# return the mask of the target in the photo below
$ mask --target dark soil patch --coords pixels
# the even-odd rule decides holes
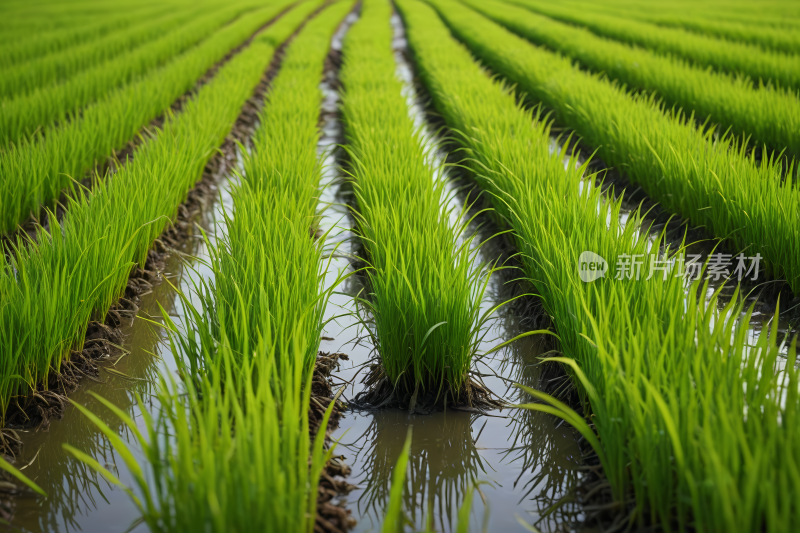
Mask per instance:
[[[320,480],[317,499],[317,515],[313,531],[320,533],[335,533],[348,531],[355,526],[356,520],[351,516],[351,511],[335,499],[348,494],[355,488],[343,479],[350,474],[351,470],[344,462],[344,456],[335,456],[325,465]],[[349,360],[346,354],[320,352],[313,372],[311,398],[309,409],[309,427],[312,439],[317,435],[326,411],[333,402],[334,406],[326,429],[326,446],[331,444],[330,434],[337,428],[346,406],[339,400],[334,398],[331,376],[334,371],[339,369],[340,360]]]
[[[351,404],[358,409],[374,409],[391,408],[408,409],[409,413],[428,414],[435,410],[444,410],[452,408],[481,413],[485,411],[507,407],[506,403],[492,393],[477,375],[468,375],[459,391],[447,384],[440,391],[438,387],[430,387],[424,392],[401,383],[394,385],[386,374],[380,362],[376,361],[370,365],[367,374],[361,381],[365,386],[364,390],[358,393]]]

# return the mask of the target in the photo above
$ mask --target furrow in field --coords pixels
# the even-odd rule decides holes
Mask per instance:
[[[273,48],[287,38],[319,3],[301,3],[276,24],[255,36],[250,44],[218,70],[213,79],[183,106],[180,114],[167,120],[163,130],[137,150],[135,159],[107,182],[98,182],[90,194],[72,201],[62,222],[51,220],[49,233],[39,232],[36,245],[18,248],[10,261],[3,258],[0,273],[0,296],[4,300],[0,316],[0,335],[2,350],[0,377],[0,406],[5,414],[12,396],[28,394],[69,358],[71,350],[82,347],[87,324],[92,317],[102,316],[119,297],[134,266],[143,263],[153,241],[169,223],[177,207],[197,180],[206,162],[228,132],[244,101],[248,98],[270,60]]]
[[[538,0],[508,0],[513,3],[558,20],[587,28],[594,33],[630,44],[641,46],[663,55],[670,55],[684,59],[701,67],[709,67],[717,71],[748,76],[757,83],[770,83],[785,89],[796,91],[800,89],[800,71],[797,57],[789,54],[762,50],[756,46],[707,37],[681,29],[660,27],[653,24],[594,13],[584,13],[577,10],[542,3]]]
[[[365,1],[361,20],[355,24],[344,43],[341,79],[343,86],[343,117],[355,197],[357,232],[364,247],[369,285],[364,303],[370,314],[364,319],[381,362],[367,379],[376,385],[358,400],[365,403],[419,406],[437,404],[473,404],[479,397],[477,388],[471,388],[469,373],[478,346],[481,329],[480,303],[488,275],[483,268],[474,268],[469,241],[459,242],[458,235],[464,231],[463,222],[452,219],[443,177],[432,175],[428,162],[432,151],[409,116],[401,80],[397,78],[392,48],[391,7],[381,0]]]
[[[145,20],[134,26],[117,33],[113,33],[96,41],[86,43],[77,47],[47,56],[22,64],[13,66],[0,72],[0,98],[5,99],[25,95],[36,89],[66,80],[100,62],[117,57],[132,48],[145,44],[178,27],[197,16],[202,16],[213,8],[202,4],[199,8],[181,10],[177,13],[169,13],[155,20]]]
[[[30,141],[23,141],[0,154],[0,232],[7,233],[30,218],[38,219],[42,206],[52,206],[65,189],[72,189],[73,180],[80,181],[87,170],[94,166],[97,159],[104,159],[123,147],[149,122],[163,113],[182,95],[195,86],[197,80],[235,48],[241,45],[257,31],[287,8],[291,0],[282,0],[270,6],[249,12],[196,46],[141,79],[111,92],[101,100],[83,109],[81,116],[47,131],[44,137],[39,136]]]
[[[754,258],[758,253],[766,264],[767,272],[775,279],[785,279],[795,294],[800,293],[800,234],[795,229],[800,223],[800,193],[794,183],[785,183],[783,163],[772,156],[755,161],[755,154],[747,155],[745,144],[727,136],[718,137],[712,132],[699,131],[688,117],[665,109],[650,96],[630,94],[606,80],[580,71],[568,60],[534,46],[468,8],[455,9],[459,4],[450,0],[431,0],[455,34],[494,70],[517,84],[522,93],[556,111],[556,119],[579,134],[588,146],[595,147],[603,161],[620,169],[667,211],[689,219],[693,226],[704,227],[713,236],[727,240],[733,250]],[[795,170],[791,165],[787,174],[792,177]],[[479,32],[470,32],[469,28],[480,28]]]
[[[0,101],[0,146],[18,142],[23,137],[28,138],[35,131],[43,129],[46,136],[48,126],[55,120],[67,120],[80,108],[102,97],[115,88],[136,80],[140,78],[202,40],[208,38],[221,27],[231,23],[231,21],[254,9],[255,5],[248,1],[234,6],[194,17],[179,28],[138,47],[87,69],[59,83],[36,89],[27,94]]]
[[[517,104],[512,91],[482,73],[466,49],[458,45],[432,8],[415,0],[398,1],[421,77],[433,98],[435,106],[466,149],[465,158],[479,184],[487,190],[497,212],[513,228],[525,272],[555,324],[563,357],[553,359],[567,365],[591,412],[592,427],[562,403],[529,389],[542,403],[526,406],[559,415],[579,429],[595,450],[613,490],[613,497],[630,527],[652,523],[682,531],[690,524],[700,530],[789,530],[798,526],[793,500],[798,479],[786,465],[800,461],[795,443],[800,427],[785,421],[794,420],[800,410],[797,372],[791,364],[780,374],[773,372],[778,363],[775,327],[753,347],[746,346],[747,328],[734,318],[739,306],[732,304],[719,313],[691,291],[687,299],[678,266],[665,255],[648,256],[646,241],[638,237],[638,217],[621,228],[618,221],[619,202],[601,202],[598,184],[588,188],[581,168],[563,165],[561,153],[551,153],[549,127],[540,117]],[[485,35],[497,43],[499,38],[480,18],[467,19],[461,12],[446,10],[450,22],[464,33]],[[605,276],[586,283],[579,276],[579,262],[598,261],[580,257],[587,250],[609,259]],[[651,278],[628,279],[614,261],[622,255],[644,254],[643,272],[655,273]],[[671,259],[683,257],[680,250]]]
[[[202,307],[188,312],[192,315],[189,337],[172,336],[177,346],[173,352],[185,384],[186,394],[173,382],[163,380],[159,399],[163,407],[161,419],[147,423],[148,435],[172,434],[170,447],[161,448],[156,440],[135,433],[154,477],[135,479],[143,494],[152,494],[150,483],[167,484],[158,499],[148,500],[142,511],[144,521],[152,527],[167,522],[166,530],[259,531],[309,531],[332,526],[317,518],[318,482],[331,452],[323,448],[328,417],[309,405],[326,301],[332,289],[321,289],[327,266],[323,257],[324,239],[315,235],[322,161],[316,156],[320,102],[319,82],[332,35],[352,7],[352,2],[334,2],[306,25],[288,48],[270,90],[239,184],[232,187],[233,208],[224,218],[225,233],[219,245],[211,247],[211,263],[216,282],[198,287]],[[251,47],[267,60],[275,52],[271,44],[256,40]],[[332,531],[348,529],[351,524],[333,523]],[[215,508],[208,507],[209,498],[219,503]],[[219,432],[220,423],[233,430]]]
[[[757,147],[767,146],[778,152],[784,151],[791,156],[800,156],[800,99],[792,92],[768,87],[754,88],[749,80],[694,67],[682,60],[658,55],[646,50],[596,36],[587,30],[567,25],[505,2],[465,0],[466,4],[526,39],[576,59],[585,67],[595,72],[603,72],[631,89],[638,89],[654,93],[669,107],[675,106],[695,115],[699,122],[719,125],[721,130],[729,130],[739,138],[747,138]]]

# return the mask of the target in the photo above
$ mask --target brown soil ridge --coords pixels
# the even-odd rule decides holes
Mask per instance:
[[[343,479],[351,474],[351,469],[344,462],[344,456],[333,456],[324,467],[319,484],[317,498],[317,515],[313,530],[318,533],[343,533],[353,528],[357,522],[341,502],[334,502],[335,498],[349,493],[355,488]],[[326,446],[330,446],[332,442],[330,435],[337,427],[346,407],[338,398],[334,399],[331,376],[334,371],[339,369],[340,360],[349,360],[347,354],[319,352],[315,366],[312,381],[311,399],[308,412],[309,422],[309,429],[312,439],[318,434],[325,413],[331,404],[334,404],[325,433]]]

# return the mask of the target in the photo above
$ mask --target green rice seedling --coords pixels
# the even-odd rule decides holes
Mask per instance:
[[[765,50],[770,50],[790,54],[800,53],[800,37],[796,33],[783,28],[755,26],[742,22],[711,20],[684,11],[672,13],[667,13],[626,9],[618,9],[614,6],[602,6],[597,4],[575,3],[570,2],[563,4],[573,9],[602,12],[615,16],[643,21],[665,27],[685,29],[695,33],[721,38],[735,42],[742,42],[758,46]]]
[[[305,371],[302,354],[307,351],[301,332],[282,329],[296,325],[283,322],[279,324],[265,324],[265,336],[250,340],[247,360],[227,340],[225,325],[219,332],[222,339],[210,353],[212,343],[196,345],[199,351],[189,356],[202,357],[202,372],[192,375],[178,347],[182,343],[172,332],[173,354],[180,360],[184,374],[198,379],[187,379],[181,388],[171,376],[161,378],[160,392],[155,396],[162,409],[154,418],[138,398],[143,414],[142,426],[110,402],[98,396],[98,400],[119,416],[135,439],[145,458],[145,465],[138,464],[131,451],[117,433],[84,407],[75,404],[107,437],[132,474],[138,491],[134,492],[92,457],[65,443],[64,448],[101,474],[111,483],[125,490],[137,505],[149,530],[157,532],[188,532],[313,531],[316,513],[317,486],[322,469],[332,452],[323,450],[325,432],[320,430],[313,442],[309,434],[308,413],[312,373]],[[273,330],[279,331],[290,351],[280,353],[271,335]],[[213,326],[203,322],[194,324],[202,329]]]
[[[646,50],[596,36],[587,30],[567,25],[505,2],[465,0],[466,4],[526,39],[577,60],[583,66],[595,72],[602,72],[632,89],[640,89],[657,95],[666,105],[680,108],[695,115],[701,122],[708,121],[742,138],[749,138],[756,147],[766,145],[778,152],[785,151],[792,156],[800,156],[800,101],[796,93],[768,87],[754,88],[751,80],[745,77],[735,77],[695,67],[682,60],[654,54]]]
[[[117,4],[124,13],[118,12],[111,16],[103,16],[96,20],[87,21],[83,16],[83,23],[79,28],[73,25],[59,29],[50,29],[44,34],[25,27],[19,28],[19,18],[12,18],[15,31],[4,26],[0,43],[0,69],[5,69],[13,65],[58,51],[62,51],[85,42],[100,38],[111,32],[128,27],[142,20],[158,16],[173,8],[177,4],[152,6],[144,6],[137,9],[139,2],[121,3]],[[38,22],[45,20],[40,14]]]
[[[253,9],[254,5],[248,2],[243,2],[221,10],[215,10],[207,14],[195,16],[183,26],[152,41],[93,66],[61,82],[36,89],[26,94],[0,102],[0,145],[18,142],[21,137],[27,137],[37,129],[48,126],[54,121],[71,120],[71,113],[103,96],[113,89],[135,80],[201,41],[243,13]]]
[[[0,261],[0,365],[0,407],[4,412],[13,396],[28,394],[67,358],[71,350],[82,346],[87,324],[92,317],[101,318],[124,291],[129,273],[135,264],[143,264],[150,246],[174,216],[179,205],[199,178],[206,163],[228,133],[241,108],[263,75],[277,46],[286,39],[321,2],[301,3],[277,23],[257,35],[246,48],[221,67],[212,80],[184,105],[180,114],[168,120],[163,130],[137,150],[135,160],[124,167],[108,182],[98,181],[89,195],[72,200],[62,223],[50,216],[50,233],[40,230],[35,246],[17,245],[15,257]]]
[[[115,22],[122,18],[119,11],[109,13],[106,5],[104,10],[101,6],[87,13],[73,3],[69,3],[70,11],[54,13],[49,9],[29,3],[23,6],[14,7],[2,4],[8,8],[1,13],[0,26],[0,45],[5,49],[34,47],[33,42],[38,39],[43,39],[46,43],[51,37],[64,39],[65,48],[72,43],[79,44],[82,33],[86,34],[86,39],[104,35],[116,28],[124,28],[136,23],[148,16],[155,16],[167,12],[163,5],[144,4],[123,0],[113,6],[128,10],[125,14],[130,13],[129,23]],[[57,45],[52,48],[46,46],[41,55],[46,55],[47,51],[59,49]],[[101,29],[103,21],[112,26],[107,30]],[[22,60],[40,55],[34,51],[33,56],[25,55]],[[83,29],[75,28],[83,22]]]
[[[380,372],[387,377],[386,397],[379,395],[378,404],[392,396],[402,403],[410,400],[412,410],[416,400],[472,403],[468,374],[479,343],[483,321],[480,310],[481,298],[489,276],[485,269],[476,267],[470,249],[470,239],[458,242],[464,226],[451,222],[443,175],[429,166],[427,150],[409,115],[391,46],[390,5],[382,0],[368,0],[364,4],[361,20],[349,31],[343,47],[344,62],[340,77],[344,90],[342,110],[356,202],[354,213],[368,263],[369,293],[364,302],[370,313],[370,332],[380,358]]]
[[[185,394],[171,378],[163,379],[159,398],[164,413],[156,420],[145,417],[146,434],[140,433],[131,419],[102,399],[133,431],[151,470],[146,477],[120,438],[86,409],[79,407],[110,439],[132,471],[143,499],[130,492],[153,531],[313,531],[318,479],[331,452],[323,449],[330,407],[312,446],[308,418],[313,363],[319,344],[325,303],[333,288],[322,291],[324,242],[309,231],[314,226],[321,164],[316,155],[320,102],[319,81],[332,34],[353,4],[338,1],[309,23],[289,48],[260,118],[262,122],[240,184],[233,189],[234,217],[225,216],[226,230],[219,246],[209,244],[216,282],[198,289],[204,306],[199,311],[184,303],[190,332],[180,336],[166,311],[162,313],[170,331],[172,351],[185,382]],[[89,457],[70,446],[69,451],[107,477],[111,475]]]
[[[390,497],[382,529],[382,533],[404,532],[404,528],[402,512],[403,494],[406,485],[405,480],[407,475],[410,449],[412,441],[413,428],[409,427],[406,439],[396,465],[393,471],[391,487]]]
[[[157,20],[144,20],[137,25],[118,33],[113,33],[103,38],[60,52],[55,53],[4,69],[0,74],[0,97],[7,98],[26,94],[33,90],[61,81],[95,64],[118,56],[131,48],[150,41],[182,25],[196,16],[201,16],[210,10],[208,5],[201,3],[199,8],[181,11],[169,14]]]
[[[568,406],[536,390],[525,390],[542,402],[523,406],[560,416],[580,431],[597,454],[620,506],[629,512],[629,527],[653,523],[668,531],[795,530],[799,524],[796,496],[800,479],[793,469],[800,459],[796,446],[800,425],[791,423],[800,411],[795,347],[790,347],[787,360],[779,357],[777,323],[772,322],[753,346],[748,339],[749,311],[742,318],[737,296],[719,312],[715,296],[706,302],[707,286],[693,285],[687,293],[677,265],[683,258],[681,250],[663,249],[663,235],[651,242],[640,233],[643,218],[636,211],[624,225],[619,218],[620,201],[605,200],[596,179],[572,161],[564,165],[565,150],[552,151],[549,128],[540,115],[519,105],[512,91],[483,73],[430,7],[415,0],[400,0],[397,4],[407,25],[407,35],[422,79],[436,107],[465,148],[465,163],[492,200],[496,212],[514,231],[526,278],[533,284],[557,330],[561,355],[547,359],[564,365],[585,400],[584,408],[592,426]],[[608,260],[606,276],[586,283],[578,276],[579,262],[587,250]],[[627,277],[622,254],[642,258],[641,278]],[[469,28],[470,32],[497,38],[483,23]],[[634,507],[624,508],[632,493]]]
[[[201,76],[233,48],[241,44],[268,21],[280,14],[290,4],[289,0],[282,0],[271,5],[248,13],[230,25],[226,26],[206,40],[139,80],[110,92],[101,100],[83,109],[79,118],[47,130],[44,137],[38,136],[29,141],[23,140],[18,145],[0,153],[0,232],[8,233],[32,214],[37,214],[43,204],[50,205],[76,180],[80,180],[86,171],[91,169],[97,159],[107,157],[130,141],[142,128],[164,111],[179,97],[192,88]]]
[[[316,358],[326,300],[320,291],[325,275],[321,270],[324,239],[314,239],[318,224],[317,208],[322,167],[316,152],[319,135],[318,125],[322,95],[319,86],[333,33],[352,7],[352,2],[337,2],[308,23],[299,36],[292,42],[269,92],[267,103],[261,114],[251,153],[244,157],[244,171],[240,184],[233,189],[233,216],[225,216],[226,234],[223,251],[215,255],[213,263],[217,274],[214,288],[207,291],[217,310],[215,322],[224,325],[233,347],[242,346],[236,337],[240,332],[254,338],[268,316],[285,318],[289,324],[303,320],[306,329],[300,330],[307,346],[304,361],[309,372]],[[246,314],[232,312],[241,293],[248,299]],[[281,352],[280,337],[276,336],[276,341]]]
[[[707,37],[677,28],[660,27],[653,24],[596,13],[584,13],[578,10],[543,3],[537,0],[511,0],[541,14],[566,22],[587,28],[594,33],[623,42],[647,48],[657,53],[682,58],[701,67],[709,67],[716,71],[745,75],[758,82],[771,83],[779,87],[795,91],[800,89],[800,71],[797,67],[797,57],[782,53],[763,50],[756,46]]]
[[[667,211],[688,219],[694,226],[702,226],[715,237],[726,239],[735,252],[747,252],[750,257],[759,253],[766,263],[767,273],[776,279],[785,279],[793,291],[800,294],[800,233],[794,230],[800,225],[800,194],[795,183],[785,181],[784,167],[778,158],[765,153],[761,161],[756,161],[756,153],[747,153],[747,145],[728,135],[717,136],[713,129],[699,130],[690,116],[668,110],[651,95],[631,94],[600,76],[583,73],[567,59],[536,47],[468,8],[450,0],[431,0],[456,35],[497,72],[513,82],[533,101],[542,103],[556,111],[556,120],[579,134],[586,145],[594,148],[606,164],[619,168]],[[795,174],[791,164],[787,175]]]
[[[785,29],[797,26],[800,22],[796,10],[792,10],[792,2],[776,2],[768,7],[763,3],[754,4],[750,2],[725,2],[705,1],[701,3],[688,1],[667,1],[656,4],[637,0],[605,0],[599,3],[603,8],[624,10],[632,19],[635,14],[643,12],[674,15],[689,15],[697,20],[734,21],[753,27],[772,27]]]

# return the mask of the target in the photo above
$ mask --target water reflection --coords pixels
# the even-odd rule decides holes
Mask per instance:
[[[476,448],[472,430],[474,414],[455,411],[409,416],[405,411],[389,410],[375,414],[364,432],[356,437],[348,448],[365,459],[355,481],[361,489],[356,505],[358,514],[370,518],[383,516],[388,506],[392,473],[402,450],[408,427],[413,425],[414,429],[404,495],[404,506],[409,520],[415,524],[433,524],[437,530],[451,530],[456,522],[458,510],[470,486],[485,469],[481,457]]]

